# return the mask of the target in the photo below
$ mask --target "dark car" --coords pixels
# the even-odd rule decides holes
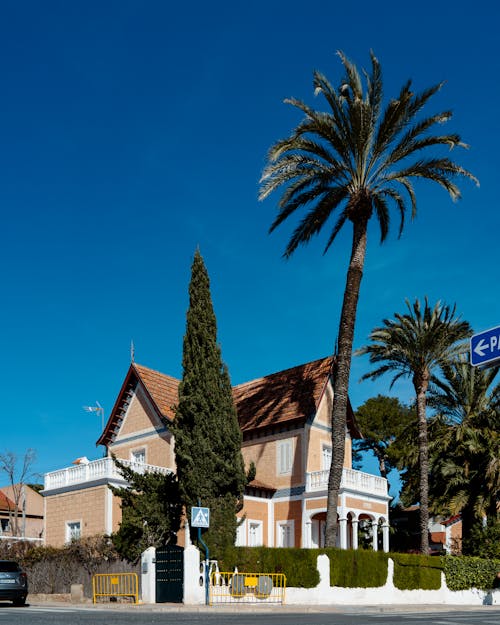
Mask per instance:
[[[17,562],[6,560],[0,560],[0,600],[10,600],[16,605],[20,606],[25,604],[26,599],[28,592],[28,586],[27,575],[21,568]]]

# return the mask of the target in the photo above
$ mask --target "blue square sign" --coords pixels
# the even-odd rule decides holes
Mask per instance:
[[[191,527],[209,528],[210,516],[210,509],[205,507],[191,507]]]

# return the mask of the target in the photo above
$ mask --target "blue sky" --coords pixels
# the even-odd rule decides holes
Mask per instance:
[[[188,282],[194,249],[199,246],[209,272],[223,355],[235,384],[329,354],[335,342],[351,234],[345,231],[327,255],[321,255],[326,237],[320,237],[285,262],[281,256],[294,222],[268,235],[278,198],[257,202],[258,182],[270,144],[288,134],[301,118],[282,101],[292,95],[322,108],[312,94],[312,71],[319,68],[336,84],[341,76],[339,48],[360,66],[368,66],[371,47],[382,63],[388,98],[410,77],[418,90],[445,79],[447,83],[426,112],[452,108],[455,114],[446,129],[459,132],[471,148],[453,156],[480,179],[480,189],[464,181],[462,200],[455,205],[439,187],[419,185],[419,214],[397,241],[397,228],[382,247],[376,229],[371,229],[354,346],[364,345],[371,329],[417,296],[453,303],[477,331],[500,324],[497,259],[500,220],[498,215],[499,71],[497,36],[499,10],[492,2],[455,2],[452,11],[436,2],[404,3],[352,3],[278,1],[169,3],[158,1],[19,2],[0,6],[0,182],[2,293],[0,324],[2,335],[2,433],[0,448],[22,454],[30,446],[38,451],[36,470],[41,473],[67,466],[78,456],[100,457],[94,444],[100,433],[100,419],[81,408],[98,400],[109,414],[129,364],[131,339],[135,344],[136,362],[180,377]],[[350,395],[355,407],[378,392],[389,393],[388,382],[357,382],[368,369],[366,360],[354,359]],[[404,401],[411,401],[411,388],[403,383],[392,390]]]

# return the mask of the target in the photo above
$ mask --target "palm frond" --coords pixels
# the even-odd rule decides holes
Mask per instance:
[[[373,194],[373,203],[376,211],[377,217],[378,222],[380,227],[380,239],[381,243],[384,242],[388,234],[390,221],[389,208],[386,200],[382,194]]]
[[[345,198],[347,195],[347,190],[345,186],[343,187],[336,187],[325,191],[324,195],[317,202],[315,206],[301,221],[294,231],[285,250],[284,256],[289,257],[301,243],[306,243],[315,235],[319,233],[331,214]]]

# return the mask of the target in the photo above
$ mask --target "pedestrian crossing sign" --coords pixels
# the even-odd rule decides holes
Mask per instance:
[[[205,507],[191,507],[191,527],[209,528],[210,513],[210,509]]]

